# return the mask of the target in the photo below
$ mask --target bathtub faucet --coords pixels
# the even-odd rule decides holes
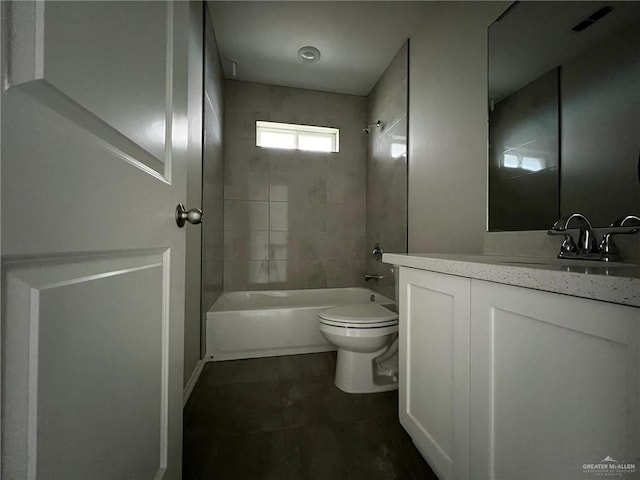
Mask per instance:
[[[380,244],[381,243],[376,243],[371,253],[373,257],[374,257],[376,261],[380,262],[382,261],[382,257],[384,252]]]
[[[377,274],[365,274],[364,277],[365,281],[367,282],[371,280],[379,281],[380,280],[386,278],[386,276],[385,275]]]

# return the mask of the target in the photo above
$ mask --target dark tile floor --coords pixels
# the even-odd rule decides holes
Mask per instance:
[[[438,480],[424,461],[399,423],[397,392],[357,395],[343,393],[334,386],[335,352],[325,353],[207,363],[184,411],[184,479],[241,480],[271,479],[276,480],[355,480],[359,479],[376,480],[407,479],[418,480]]]

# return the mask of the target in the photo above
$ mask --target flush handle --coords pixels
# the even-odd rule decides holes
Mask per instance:
[[[184,227],[185,223],[187,222],[194,225],[202,223],[203,213],[201,209],[195,208],[191,209],[187,211],[183,204],[178,204],[176,208],[175,215],[176,224],[180,228]]]

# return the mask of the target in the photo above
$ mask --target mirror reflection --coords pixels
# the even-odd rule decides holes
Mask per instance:
[[[640,4],[636,2],[517,2],[489,28],[489,231],[547,229],[559,216],[578,211],[585,214],[595,226],[606,226],[618,217],[632,213],[640,208]]]

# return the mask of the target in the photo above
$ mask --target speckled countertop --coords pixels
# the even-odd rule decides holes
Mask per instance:
[[[400,266],[437,272],[476,279],[598,300],[640,307],[640,265],[573,260],[563,260],[533,257],[509,257],[492,255],[440,254],[402,254],[384,253],[383,262]]]

